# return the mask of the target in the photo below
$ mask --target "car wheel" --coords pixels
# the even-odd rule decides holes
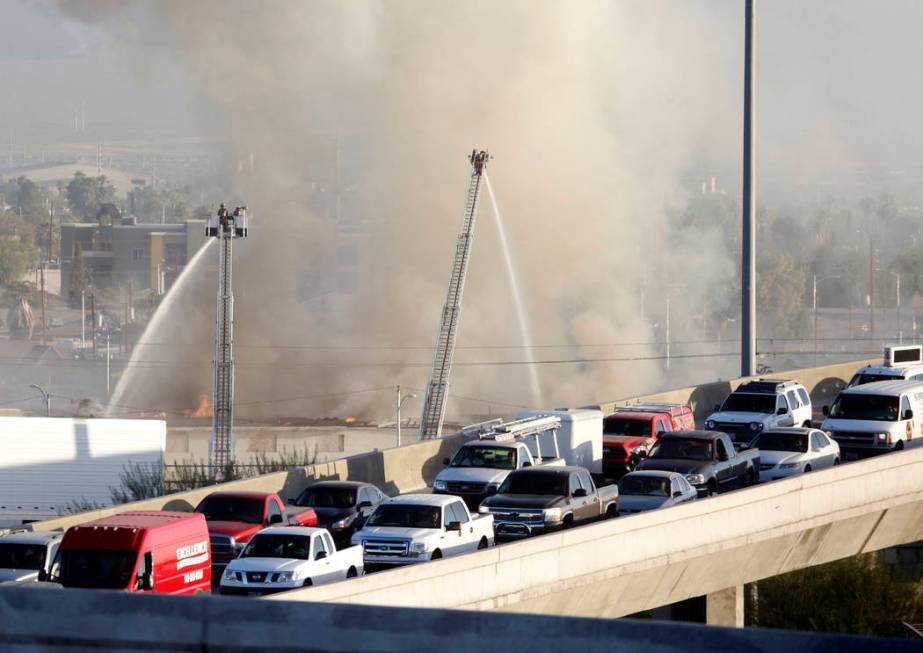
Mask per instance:
[[[838,457],[834,459],[833,466],[839,466],[841,462],[839,457],[838,459]]]
[[[756,472],[753,468],[749,468],[747,472],[746,479],[746,486],[751,486],[756,485],[758,481],[758,477]]]
[[[894,447],[894,451],[902,451],[904,448],[904,442],[902,441],[898,441]]]
[[[349,578],[354,578],[358,576],[357,569],[356,571],[355,567],[350,567],[347,573],[346,577]]]
[[[434,550],[431,556],[431,560],[437,560],[442,558],[442,554],[441,550],[437,549],[435,550]]]
[[[811,420],[807,420],[801,425],[805,428],[812,428],[812,425]]]
[[[607,519],[613,518],[617,518],[619,514],[618,510],[618,506],[615,504],[610,504],[607,509],[606,516]]]
[[[708,482],[707,487],[707,496],[716,496],[718,493],[718,489],[716,481],[713,480]]]
[[[309,587],[313,585],[313,583],[311,579],[309,578],[307,579],[305,579],[305,580],[302,584],[303,587]]]
[[[486,537],[482,537],[478,544],[478,550],[484,549],[488,548],[488,541]]]
[[[568,515],[564,518],[563,523],[563,527],[564,529],[568,529],[573,527],[573,517],[572,515]]]
[[[804,469],[804,473],[808,473],[812,471],[812,467],[810,465],[806,465]]]

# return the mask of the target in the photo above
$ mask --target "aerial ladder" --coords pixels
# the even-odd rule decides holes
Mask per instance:
[[[472,168],[467,194],[463,221],[456,243],[456,248],[446,301],[442,313],[435,350],[431,379],[427,387],[421,420],[421,439],[440,438],[445,414],[447,396],[463,293],[472,243],[476,216],[486,166],[490,157],[486,150],[473,150],[469,158]]]
[[[233,240],[248,236],[246,207],[236,207],[232,214],[222,203],[217,214],[206,221],[206,236],[219,239],[219,264],[216,324],[215,357],[213,363],[214,381],[213,430],[209,443],[209,470],[212,478],[225,473],[234,456],[233,417],[234,371],[233,350],[233,311],[232,266]]]

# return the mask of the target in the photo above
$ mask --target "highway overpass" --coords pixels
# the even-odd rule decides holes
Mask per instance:
[[[270,597],[274,600],[354,603],[398,606],[498,610],[555,615],[619,617],[707,594],[708,623],[743,625],[743,584],[795,570],[883,548],[923,540],[923,447],[753,487],[664,510],[634,515],[440,561],[363,577],[349,582],[308,588]]]

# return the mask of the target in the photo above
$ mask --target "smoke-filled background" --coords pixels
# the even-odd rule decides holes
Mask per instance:
[[[424,389],[461,217],[471,148],[489,148],[496,158],[488,165],[523,295],[533,348],[524,347],[497,227],[487,195],[482,198],[452,380],[450,415],[476,415],[494,407],[579,405],[734,374],[737,300],[742,3],[718,2],[245,2],[63,2],[45,7],[133,76],[134,87],[171,90],[137,111],[175,115],[190,131],[228,144],[228,201],[249,205],[252,235],[235,249],[237,414],[242,417],[354,415],[372,418],[390,414],[392,395],[378,388]],[[775,250],[761,259],[766,276],[782,280],[760,295],[761,337],[803,336],[811,254],[793,250],[820,238],[815,211],[832,193],[842,205],[885,192],[899,208],[918,206],[920,75],[915,63],[923,52],[914,32],[922,10],[916,2],[841,2],[834,5],[781,1],[760,4],[757,15],[757,139],[761,234]],[[192,268],[147,330],[111,402],[116,410],[180,409],[211,388],[216,252],[214,246]],[[317,185],[334,190],[347,206],[325,214],[309,201]],[[354,286],[338,277],[338,266],[352,257],[359,272]],[[530,383],[528,359],[538,359],[539,395]],[[897,175],[869,183],[867,170],[902,171]],[[667,369],[664,342],[679,339]]]

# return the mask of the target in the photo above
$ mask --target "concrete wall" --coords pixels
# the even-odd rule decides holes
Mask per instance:
[[[276,491],[286,500],[297,495],[312,482],[325,479],[369,481],[391,495],[421,489],[430,484],[442,467],[443,458],[453,455],[465,440],[463,436],[454,435],[438,440],[427,440],[398,448],[366,453],[268,475],[170,495],[157,498],[31,524],[32,530],[50,530],[65,529],[76,524],[127,510],[173,510],[190,511],[208,494],[218,489],[237,490]]]
[[[743,630],[671,623],[626,620],[614,621],[494,613],[310,604],[283,605],[240,598],[148,596],[104,592],[0,587],[0,649],[22,653],[100,651],[165,651],[185,653],[225,653],[319,651],[331,653],[379,653],[404,652],[477,653],[516,650],[526,645],[532,653],[559,653],[563,651],[644,651],[648,653],[708,653],[734,651],[799,653],[813,651],[878,651],[896,653],[920,651],[916,641],[752,629]]]
[[[328,601],[398,606],[504,610],[547,614],[610,617],[622,616],[829,561],[923,539],[923,447],[742,490],[664,510],[634,515],[453,558],[367,576],[345,583],[303,589],[270,598],[275,600]]]
[[[296,453],[307,452],[342,453],[345,448],[345,429],[336,427],[270,427],[240,426],[233,429],[236,440],[236,459],[243,464],[251,464],[257,454],[277,454],[287,451]],[[209,426],[195,426],[191,427],[176,426],[168,428],[165,455],[166,465],[205,461],[208,457],[208,443],[213,429]]]

